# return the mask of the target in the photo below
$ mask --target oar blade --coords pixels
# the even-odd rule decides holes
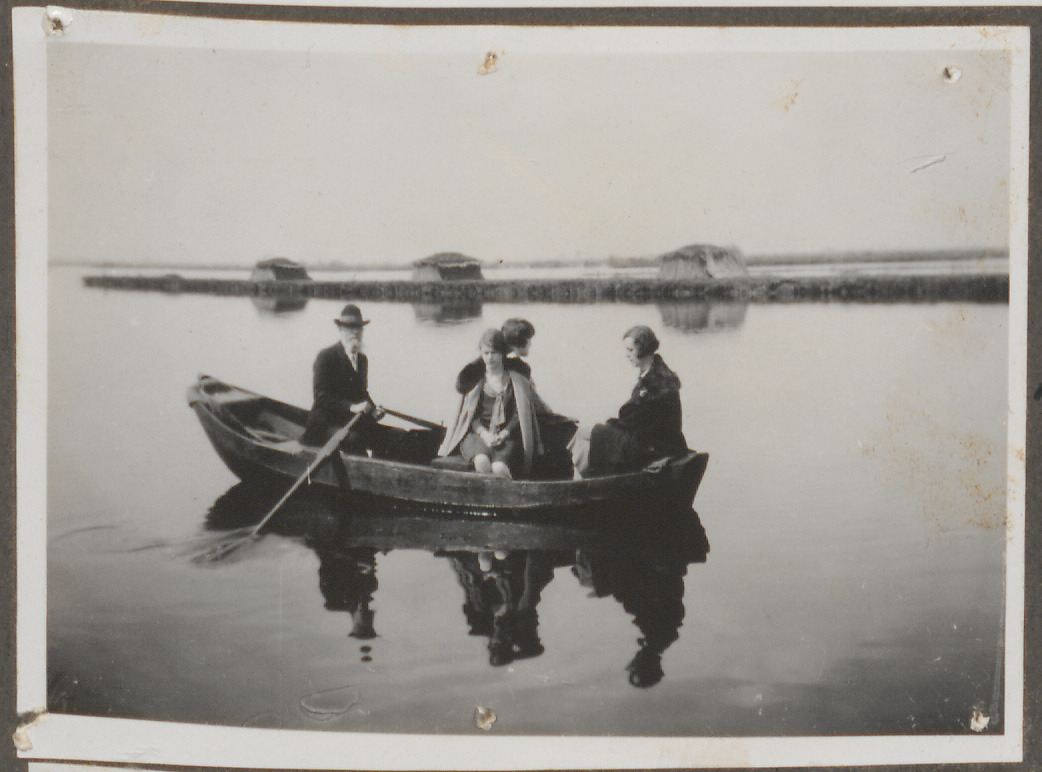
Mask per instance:
[[[257,541],[260,537],[253,534],[252,529],[239,529],[238,533],[222,535],[219,540],[210,544],[195,552],[190,559],[192,563],[203,565],[212,565],[226,562],[232,559],[242,557],[241,550],[245,547]]]

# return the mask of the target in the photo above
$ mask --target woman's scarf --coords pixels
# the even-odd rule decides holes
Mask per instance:
[[[506,422],[505,407],[506,384],[502,389],[495,394],[495,400],[490,419],[490,431],[494,434],[498,432]]]

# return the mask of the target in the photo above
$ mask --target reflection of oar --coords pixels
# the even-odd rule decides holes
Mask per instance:
[[[439,424],[409,415],[381,406],[382,410],[388,414],[413,423],[424,428],[440,430],[446,428]]]
[[[244,534],[228,539],[208,552],[204,557],[211,561],[220,559],[235,551],[256,537],[262,529],[280,509],[289,498],[337,449],[357,422],[365,413],[359,412],[343,427],[336,432],[316,454],[313,460],[306,469],[286,492],[261,520],[257,525]]]

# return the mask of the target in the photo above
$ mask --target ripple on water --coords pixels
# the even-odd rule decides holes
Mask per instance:
[[[244,721],[242,727],[261,728],[283,728],[283,722],[279,713],[275,709],[258,713],[251,716]]]
[[[305,713],[309,717],[319,721],[327,721],[334,717],[342,714],[360,701],[360,695],[358,687],[352,685],[314,692],[300,699],[300,706]]]
[[[113,523],[79,527],[55,534],[48,539],[49,548],[61,544],[62,549],[70,547],[65,542],[72,540],[77,548],[82,549],[89,546],[94,554],[119,555],[129,553],[165,549],[172,545],[167,539],[157,539],[152,536],[141,536],[127,529],[124,523]]]
[[[48,540],[48,545],[53,545],[66,539],[74,537],[79,538],[83,536],[81,535],[101,531],[111,531],[119,528],[119,524],[103,524],[74,528],[51,536]]]

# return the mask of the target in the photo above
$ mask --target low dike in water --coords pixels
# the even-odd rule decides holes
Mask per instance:
[[[843,301],[854,302],[1008,302],[1010,280],[1006,274],[956,275],[841,275],[822,277],[782,277],[762,276],[683,281],[628,277],[447,281],[371,280],[334,281],[298,280],[265,281],[213,278],[192,278],[170,274],[161,276],[104,275],[84,277],[85,286],[108,289],[281,298],[359,300],[416,303],[646,303],[709,300],[732,300],[750,303]]]

